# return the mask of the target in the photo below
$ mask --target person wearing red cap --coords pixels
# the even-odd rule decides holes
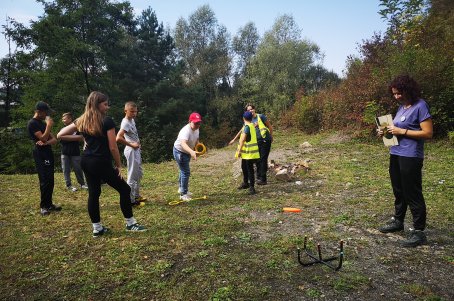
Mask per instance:
[[[190,164],[191,157],[195,160],[197,159],[196,152],[194,149],[199,139],[199,129],[202,121],[200,113],[195,112],[190,114],[189,121],[180,131],[173,147],[173,154],[179,168],[179,187],[178,191],[180,194],[180,199],[188,202],[191,198],[191,194],[188,189],[190,173]]]

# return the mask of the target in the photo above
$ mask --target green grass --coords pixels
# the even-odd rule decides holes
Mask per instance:
[[[428,212],[428,245],[411,251],[398,246],[398,236],[380,234],[375,229],[392,214],[392,193],[387,172],[388,152],[379,141],[365,141],[342,139],[336,144],[336,134],[309,136],[298,133],[281,133],[277,133],[270,157],[278,162],[287,163],[309,159],[311,169],[306,173],[300,172],[294,181],[283,183],[270,176],[269,185],[256,187],[258,194],[253,196],[236,189],[241,180],[233,178],[234,146],[220,150],[212,150],[191,165],[190,190],[197,196],[208,195],[208,200],[198,200],[170,207],[167,202],[177,199],[177,168],[175,162],[145,164],[142,192],[149,200],[144,207],[133,210],[137,220],[150,228],[146,233],[130,233],[125,231],[117,193],[105,185],[100,199],[102,222],[113,232],[97,239],[91,238],[91,226],[86,207],[87,191],[71,193],[65,189],[62,173],[55,174],[54,202],[63,205],[62,212],[42,218],[39,213],[38,175],[1,175],[0,239],[0,299],[5,300],[300,300],[327,299],[385,299],[396,300],[409,295],[422,300],[449,300],[454,298],[452,277],[454,243],[454,175],[452,165],[454,153],[449,142],[433,141],[427,144],[423,180]],[[302,246],[305,235],[309,238],[308,246],[314,254],[316,244],[320,243],[324,256],[337,255],[339,239],[345,242],[345,260],[343,268],[337,272],[319,265],[304,268],[297,263],[296,248]],[[301,213],[282,213],[282,207],[300,207]],[[310,150],[298,146],[308,140],[313,146]],[[407,227],[412,217],[408,211]]]

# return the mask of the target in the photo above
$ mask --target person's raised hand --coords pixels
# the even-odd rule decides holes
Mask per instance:
[[[53,126],[54,122],[52,118],[50,116],[46,116],[45,121],[48,127],[49,125],[49,127]]]

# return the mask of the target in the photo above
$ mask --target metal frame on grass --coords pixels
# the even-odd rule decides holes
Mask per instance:
[[[332,269],[336,271],[340,270],[342,266],[344,253],[343,252],[343,241],[341,240],[339,244],[339,255],[323,259],[321,253],[321,249],[320,244],[317,244],[318,258],[307,250],[307,237],[305,237],[304,240],[304,245],[303,249],[308,257],[310,257],[311,261],[307,262],[302,262],[301,257],[301,250],[302,249],[298,248],[298,261],[301,265],[305,267],[307,266],[311,266],[319,263],[327,266]],[[334,260],[339,260],[337,267],[328,262],[333,261]]]

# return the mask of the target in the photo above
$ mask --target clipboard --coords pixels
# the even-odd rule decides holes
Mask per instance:
[[[393,119],[391,114],[387,114],[389,115],[385,115],[377,117],[375,119],[376,124],[379,129],[383,129],[388,126],[393,126]],[[392,146],[399,145],[397,137],[389,133],[387,133],[381,138],[383,138],[383,142],[385,146]]]

